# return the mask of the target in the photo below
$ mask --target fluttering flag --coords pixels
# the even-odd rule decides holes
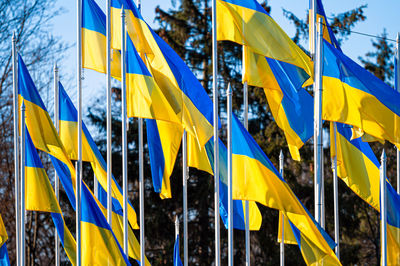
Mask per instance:
[[[313,118],[314,114],[313,107],[314,102],[312,97],[303,87],[309,76],[304,70],[294,65],[262,56],[253,52],[248,47],[243,46],[244,51],[243,74],[243,82],[248,82],[249,85],[265,88],[264,90],[270,110],[277,124],[284,132],[292,158],[299,161],[300,157],[299,149],[303,146],[305,142],[313,136]]]
[[[310,59],[290,38],[270,16],[262,6],[255,0],[217,0],[216,14],[217,18],[217,39],[232,41],[250,48],[252,52],[260,55],[296,66],[304,70],[310,76],[312,76],[312,63]]]
[[[173,266],[183,266],[183,264],[180,257],[179,246],[179,233],[176,237],[176,240],[174,246],[173,262]]]
[[[314,261],[319,263],[323,262],[332,265],[341,265],[332,249],[335,245],[333,241],[322,228],[320,228],[311,215],[298,199],[275,167],[236,117],[232,114],[232,166],[233,182],[232,189],[233,199],[245,200],[258,202],[268,207],[282,211],[284,214],[300,231],[310,241],[320,250],[322,255],[316,256]]]
[[[58,233],[60,241],[72,265],[76,265],[76,242],[70,231],[66,225],[64,219],[60,206],[45,170],[34,146],[28,130],[26,128],[25,137],[25,150],[26,154],[25,171],[25,201],[26,210],[47,212],[51,213],[52,218]]]
[[[64,89],[61,83],[59,83],[59,132],[60,138],[70,159],[73,160],[77,160],[77,130],[78,126],[77,119],[77,111],[71,100]],[[82,160],[90,162],[95,175],[100,184],[103,188],[107,188],[107,165],[92,137],[84,123],[82,123],[83,136],[82,141]],[[116,181],[114,177],[112,177],[112,197],[116,198],[121,206],[123,205],[123,200],[122,189]],[[130,201],[128,204],[128,219],[131,225],[134,229],[138,229],[136,213]]]
[[[322,2],[321,0],[316,0],[316,15],[317,13],[316,21],[319,21],[319,18],[322,18],[323,28],[323,39],[324,39],[331,44],[337,49],[341,51],[341,49],[339,43],[334,35],[334,34],[331,27],[329,26]],[[311,19],[311,13],[310,15],[310,21]]]
[[[182,126],[188,133],[195,137],[200,147],[204,147],[205,143],[210,139],[213,134],[213,127],[212,102],[204,89],[195,76],[184,62],[171,47],[152,30],[143,19],[136,6],[132,0],[112,0],[111,5],[112,35],[112,47],[115,49],[120,49],[120,30],[121,26],[120,15],[122,5],[126,11],[127,23],[127,30],[130,37],[139,54],[143,54],[146,58],[147,67],[154,78],[158,86],[168,100],[169,104],[177,115]]]
[[[159,87],[136,50],[136,49],[129,36],[127,37],[126,54],[126,71],[127,93],[127,113],[128,117],[137,117],[161,120],[167,121],[175,123],[179,123],[180,121],[176,114],[169,104],[167,99]]]
[[[352,125],[360,129],[366,133],[376,138],[383,140],[387,140],[400,148],[400,126],[400,107],[398,104],[400,101],[400,93],[394,90],[388,85],[353,61],[325,40],[323,42],[324,57],[323,70],[323,90],[322,111],[323,119]]]
[[[183,133],[183,129],[180,125],[158,120],[146,119],[147,138],[150,160],[151,171],[153,183],[154,191],[160,194],[161,199],[172,198],[170,182],[170,177],[172,173],[180,146]]]
[[[336,123],[337,127],[336,138],[336,151],[332,151],[337,157],[338,176],[345,182],[347,186],[361,198],[378,211],[380,211],[380,164],[368,143],[363,142],[361,138],[352,139],[352,127],[341,123]],[[400,197],[395,191],[391,185],[387,181],[387,201],[388,217],[387,221],[388,225],[388,264],[395,265],[400,263]],[[331,134],[331,143],[334,143],[333,134]]]
[[[82,199],[81,197],[82,213],[81,227],[82,233],[82,264],[85,265],[105,264],[116,265],[130,265],[128,258],[126,257],[100,208],[97,203],[93,195],[86,186],[82,183]]]
[[[8,241],[8,237],[2,218],[0,214],[0,265],[7,266],[11,265],[9,259],[8,252],[6,244],[7,239]]]
[[[106,48],[106,17],[104,13],[94,0],[83,0],[82,3],[82,67],[85,68],[94,70],[101,73],[107,73]],[[120,52],[117,50],[112,50],[111,57],[111,75],[115,78],[120,79],[121,75],[121,65]]]
[[[225,227],[228,228],[228,221],[229,217],[228,212],[228,183],[227,160],[227,150],[223,142],[219,139],[219,184],[219,194],[220,200],[219,205],[220,215]],[[245,212],[245,201],[240,199],[233,199],[233,228],[243,230],[245,230],[245,223],[246,219]],[[254,201],[249,201],[249,222],[250,220],[249,229],[256,231],[260,229],[262,222],[262,216],[260,211]],[[214,143],[212,138],[205,146],[209,161],[209,164],[214,168]]]

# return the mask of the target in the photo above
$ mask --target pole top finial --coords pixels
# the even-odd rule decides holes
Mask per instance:
[[[397,36],[397,38],[396,39],[398,44],[400,41],[400,34],[398,31]]]
[[[54,72],[58,72],[58,68],[57,63],[56,61],[54,64]]]
[[[386,153],[384,148],[382,152],[381,159],[384,161],[386,161],[387,158]]]
[[[16,39],[16,33],[14,29],[12,36],[12,41],[14,41],[15,43]]]
[[[125,16],[125,10],[123,4],[121,7],[121,16]]]
[[[284,157],[282,149],[280,151],[279,159],[282,160],[284,159]]]
[[[228,86],[226,91],[227,95],[231,95],[232,93],[231,84],[229,81]]]
[[[175,236],[179,235],[179,222],[178,215],[176,215],[175,224]]]

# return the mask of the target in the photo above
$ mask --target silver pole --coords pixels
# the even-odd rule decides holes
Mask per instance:
[[[335,155],[332,161],[333,180],[334,192],[334,220],[335,236],[335,240],[336,244],[335,251],[337,257],[340,261],[340,236],[339,229],[340,231],[339,224],[339,213],[338,192],[338,184],[337,163],[337,144],[336,140],[337,128],[335,121],[333,124],[334,132],[334,137]]]
[[[281,213],[281,234],[280,253],[280,266],[284,266],[285,262],[284,261],[285,258],[284,253],[284,221],[285,217],[283,213]],[[282,150],[280,150],[279,161],[279,171],[283,179],[284,175],[284,156]]]
[[[125,20],[125,13],[123,5],[121,11],[121,65],[122,85],[121,98],[122,102],[121,106],[122,108],[121,112],[122,118],[121,117],[122,125],[122,161],[123,183],[123,241],[123,249],[126,256],[128,257],[128,199],[128,177],[127,168],[128,164],[127,143],[127,104],[126,93],[127,95],[126,86],[126,45],[125,39],[126,35]]]
[[[94,172],[93,174],[94,190],[94,194],[96,198],[99,198],[98,191],[98,181],[96,176]]]
[[[228,136],[227,140],[228,162],[228,217],[229,215],[228,224],[228,266],[234,266],[234,253],[233,255],[234,250],[233,243],[234,245],[233,238],[233,207],[232,190],[233,186],[232,181],[233,181],[232,174],[232,134],[231,130],[232,126],[232,91],[229,83],[227,90],[227,110],[228,114],[227,115],[228,119],[227,128]]]
[[[15,186],[14,190],[15,194],[15,216],[16,236],[15,243],[16,249],[16,264],[20,265],[19,261],[20,255],[20,241],[19,243],[20,235],[20,204],[19,200],[20,198],[19,193],[20,189],[19,174],[19,139],[18,124],[19,120],[18,99],[18,77],[16,45],[17,40],[16,40],[15,31],[12,36],[12,48],[13,70],[13,98],[14,134],[14,164]]]
[[[187,132],[185,131],[183,132],[182,145],[182,160],[183,182],[183,218],[184,232],[183,236],[184,252],[184,266],[188,266],[188,212],[187,201],[188,203],[187,196],[187,187],[188,173],[187,152]]]
[[[178,215],[176,215],[175,224],[175,241],[176,239],[179,235],[179,222]]]
[[[21,244],[21,257],[20,259],[21,265],[25,265],[25,160],[26,158],[25,149],[25,106],[26,105],[22,104],[21,109],[21,141],[20,139],[21,145],[21,183],[20,188],[21,214],[20,212],[21,222],[20,234],[21,240],[20,238]]]
[[[246,216],[245,225],[245,235],[246,255],[246,266],[250,266],[250,225],[249,202],[245,200],[245,218]],[[244,110],[244,125],[247,130],[248,128],[248,85],[247,80],[244,84],[243,90]],[[243,59],[244,57],[244,51],[243,53]]]
[[[56,63],[54,66],[54,115],[54,119],[55,127],[58,134],[59,131],[59,92],[58,81],[59,83],[58,68]],[[54,232],[55,236],[55,265],[58,266],[60,265],[60,254],[59,237],[56,227]],[[54,169],[54,181],[55,193],[57,201],[59,201],[59,181],[58,176],[56,171]]]
[[[396,57],[396,61],[397,67],[396,72],[395,74],[397,78],[396,82],[395,87],[398,92],[400,92],[400,36],[398,32],[397,34],[397,39],[396,46],[397,50]],[[397,193],[400,194],[400,151],[398,148],[397,151]]]
[[[111,79],[111,0],[107,0],[107,5],[106,10],[107,14],[106,21],[106,58],[107,62],[106,85],[106,99],[107,103],[106,112],[107,112],[106,117],[107,146],[107,221],[112,229],[112,102]]]
[[[381,158],[380,179],[380,189],[381,205],[380,209],[381,213],[381,251],[382,265],[386,266],[387,264],[387,205],[386,184],[386,155],[385,150],[383,150]]]
[[[323,57],[322,40],[323,36],[322,23],[322,18],[320,18],[318,22],[318,32],[317,39],[315,67],[314,100],[314,162],[315,202],[315,218],[317,222],[321,224],[322,190],[322,174],[323,170],[322,165],[322,102],[322,69]]]
[[[310,31],[310,35],[311,37],[309,41],[309,46],[312,60],[315,60],[316,38],[316,22],[317,12],[316,8],[317,4],[316,5],[316,0],[310,0],[309,5],[310,6],[311,22],[309,26]]]
[[[77,58],[77,80],[78,114],[78,157],[76,171],[76,231],[77,253],[77,266],[81,265],[81,207],[81,192],[82,170],[82,62],[81,39],[82,41],[81,30],[82,7],[81,0],[77,0]]]
[[[217,30],[216,17],[216,0],[212,0],[212,53],[213,75],[213,115],[214,137],[214,208],[215,230],[215,266],[221,266],[220,251],[220,224],[219,201],[219,141],[218,118],[218,84],[217,80],[218,74],[217,39],[216,30]]]
[[[325,230],[325,188],[324,190],[325,185],[325,181],[324,164],[324,157],[323,148],[322,146],[321,152],[321,223],[320,223],[322,228]],[[323,135],[322,133],[321,131],[321,135]],[[322,106],[321,109],[322,111]],[[323,144],[321,144],[322,145],[323,147]],[[322,143],[322,141],[320,142]]]
[[[140,260],[143,264],[144,266],[145,258],[145,233],[144,210],[144,161],[143,159],[144,155],[143,148],[143,118],[139,118],[138,121],[139,146],[139,191],[140,213]],[[139,12],[141,12],[141,0],[137,0],[137,4]]]

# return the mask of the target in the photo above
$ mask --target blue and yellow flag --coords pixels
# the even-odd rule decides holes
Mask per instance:
[[[112,0],[111,5],[112,35],[112,47],[115,49],[120,49],[120,32],[121,22],[120,17],[121,5],[126,10],[128,34],[137,50],[140,54],[146,57],[146,63],[149,70],[156,82],[158,86],[168,100],[169,104],[177,115],[182,126],[188,133],[195,137],[198,142],[200,147],[204,147],[205,143],[210,139],[213,134],[213,127],[212,102],[204,89],[195,76],[184,62],[171,47],[154,32],[146,23],[141,16],[132,0]]]
[[[303,87],[309,76],[304,70],[294,65],[273,59],[254,53],[248,47],[243,46],[244,51],[243,74],[243,82],[248,82],[249,85],[265,88],[264,90],[270,110],[277,124],[284,132],[292,158],[296,160],[300,160],[300,155],[299,150],[304,144],[309,139],[313,136],[313,117],[314,113],[313,108],[313,98]]]
[[[327,20],[327,19],[322,2],[321,0],[316,0],[316,11],[317,15],[316,20],[317,21],[320,19],[318,18],[322,18],[324,26],[323,27],[323,39],[324,39],[331,44],[336,48],[341,51],[341,49],[339,43],[334,35],[334,34]],[[311,13],[310,15],[310,20],[311,18]],[[311,35],[311,30],[310,33]]]
[[[150,162],[153,185],[155,192],[159,193],[162,199],[168,198],[172,198],[170,182],[170,177],[172,173],[180,146],[183,133],[183,129],[180,125],[158,120],[146,119],[147,138],[150,160]]]
[[[350,59],[328,42],[324,40],[323,43],[324,54],[323,77],[323,98],[322,103],[323,107],[322,111],[324,120],[334,121],[352,125],[360,129],[375,138],[389,141],[400,148],[400,107],[398,104],[400,101],[400,93],[394,90],[388,85]]]
[[[76,260],[76,243],[74,238],[65,223],[61,209],[47,175],[31,139],[29,132],[26,128],[25,131],[25,150],[26,154],[25,171],[25,199],[26,209],[32,211],[50,212],[61,242],[68,257],[71,263],[75,266]]]
[[[228,183],[227,160],[227,149],[223,143],[219,138],[219,194],[220,200],[219,204],[220,214],[222,220],[226,228],[228,228],[228,221],[229,217],[228,212]],[[233,228],[243,230],[245,230],[245,223],[246,219],[245,212],[245,201],[240,199],[234,198],[233,203]],[[259,209],[254,201],[250,201],[249,204],[250,224],[249,226],[250,230],[259,230],[261,226],[262,222],[262,216]],[[213,138],[206,144],[206,150],[208,157],[209,163],[214,169],[214,143]]]
[[[8,241],[8,237],[2,218],[0,214],[0,265],[8,266],[11,265],[9,259],[8,252],[6,244],[7,239]]]
[[[179,233],[176,238],[176,240],[174,246],[173,262],[173,266],[183,266],[180,256],[179,247]]]
[[[68,96],[61,83],[59,83],[59,132],[60,138],[70,159],[73,160],[77,160],[77,131],[78,126],[77,121],[77,110]],[[82,123],[83,136],[82,141],[82,160],[90,162],[95,175],[100,184],[103,188],[107,188],[107,165],[97,146],[84,123]],[[122,190],[113,176],[112,181],[112,197],[116,198],[121,206],[123,205],[123,199]],[[134,229],[138,229],[139,227],[137,223],[136,213],[130,201],[128,204],[128,218],[131,225]]]
[[[310,76],[312,76],[312,63],[310,59],[290,38],[270,16],[262,6],[255,0],[217,0],[216,14],[217,18],[217,39],[232,41],[248,47],[253,52],[262,56],[281,61],[298,67],[304,70]]]
[[[82,64],[83,68],[91,69],[101,73],[106,73],[107,69],[106,54],[106,17],[104,13],[94,0],[83,0],[82,3]],[[111,57],[111,75],[115,78],[120,79],[121,75],[121,71],[120,69],[121,65],[120,52],[117,50],[112,50]]]
[[[81,241],[82,247],[82,264],[85,265],[105,264],[116,265],[130,265],[128,258],[126,257],[117,240],[106,219],[92,194],[86,186],[82,182],[82,194],[81,198],[82,214],[81,223],[82,237]]]
[[[232,149],[233,199],[256,201],[268,207],[282,211],[285,215],[300,231],[306,237],[322,252],[322,256],[317,257],[317,262],[323,262],[335,265],[341,265],[333,251],[334,243],[322,228],[317,225],[311,215],[298,199],[268,158],[236,117],[232,114]]]
[[[368,143],[363,142],[361,138],[352,139],[352,130],[351,126],[339,123],[337,123],[336,142],[336,150],[338,175],[346,184],[353,191],[361,198],[378,211],[380,211],[380,164]],[[388,223],[387,237],[388,241],[388,264],[392,265],[396,265],[400,263],[400,197],[387,181],[387,195]],[[333,135],[332,133],[331,143],[334,143]]]

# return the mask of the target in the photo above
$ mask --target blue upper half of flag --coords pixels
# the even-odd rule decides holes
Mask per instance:
[[[142,59],[139,55],[129,35],[126,35],[127,39],[126,54],[127,55],[126,62],[126,72],[130,74],[138,74],[148,76],[152,76],[144,63]]]
[[[82,0],[82,28],[83,28],[97,32],[105,36],[106,34],[106,17],[104,13],[97,4],[94,0]]]
[[[26,126],[25,129],[25,149],[26,155],[25,166],[30,167],[40,168],[44,168],[40,159],[38,155],[35,147],[33,143],[28,130]]]
[[[266,15],[270,16],[262,6],[255,0],[220,0],[228,3],[239,6],[256,11],[262,13],[266,14]]]

